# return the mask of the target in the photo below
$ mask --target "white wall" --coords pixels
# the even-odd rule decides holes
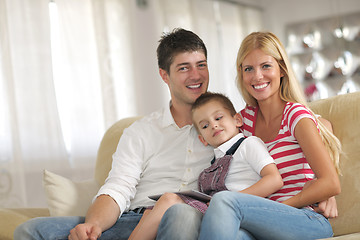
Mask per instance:
[[[281,40],[285,44],[286,42],[284,29],[285,30],[286,25],[294,23],[300,23],[304,21],[316,20],[348,13],[360,12],[360,0],[270,0],[256,0],[263,3],[258,6],[262,6],[264,13],[264,22],[266,30],[274,32]]]
[[[158,72],[157,58],[156,51],[160,37],[162,33],[163,29],[160,28],[160,24],[156,20],[160,18],[155,16],[157,10],[156,8],[157,1],[149,0],[144,8],[137,6],[136,1],[132,1],[132,35],[133,49],[135,52],[133,61],[134,69],[134,78],[136,79],[135,83],[141,83],[136,86],[137,92],[137,99],[136,97],[138,114],[145,115],[156,110],[164,105],[169,103],[163,101],[163,99],[170,98],[167,86],[162,80]]]
[[[167,86],[163,83],[158,73],[156,53],[156,49],[162,30],[154,15],[156,11],[156,1],[149,0],[147,8],[140,8],[136,5],[136,1],[132,1],[132,11],[133,42],[135,47],[136,55],[133,61],[135,67],[136,65],[134,78],[141,79],[141,85],[137,86],[138,92],[137,100],[138,110],[138,114],[143,115],[151,112],[168,103],[162,100],[169,97]],[[274,32],[286,45],[285,32],[285,28],[287,24],[298,23],[304,21],[314,20],[346,13],[360,12],[360,0],[262,0],[231,0],[247,6],[254,6],[263,10],[264,16],[264,30],[268,30]],[[143,106],[152,106],[150,108]]]

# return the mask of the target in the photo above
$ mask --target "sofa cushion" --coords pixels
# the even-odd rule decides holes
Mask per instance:
[[[92,201],[92,199],[98,191],[99,187],[95,180],[91,180],[79,182],[75,182],[71,180],[51,172],[47,170],[44,170],[43,179],[43,184],[45,192],[47,197],[47,201],[49,208],[50,216],[85,216],[87,211]]]

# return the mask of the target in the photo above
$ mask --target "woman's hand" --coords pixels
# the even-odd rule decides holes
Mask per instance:
[[[337,203],[335,197],[333,196],[328,199],[312,205],[312,206],[316,212],[322,214],[324,217],[329,218],[335,218],[338,216]],[[311,185],[316,179],[306,182],[303,188],[304,189],[305,189]]]
[[[320,202],[317,206],[313,206],[315,211],[323,215],[324,217],[329,218],[336,218],[338,215],[337,205],[335,197],[331,197],[327,200]]]

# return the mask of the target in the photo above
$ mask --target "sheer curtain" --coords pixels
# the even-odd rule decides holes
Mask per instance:
[[[51,48],[50,42],[48,2],[41,0],[24,1],[20,0],[12,0],[10,1],[1,1],[0,13],[1,45],[0,78],[1,92],[0,96],[1,126],[1,151],[0,155],[1,173],[1,194],[0,203],[4,206],[24,206],[28,202],[37,202],[37,196],[42,196],[41,181],[41,174],[38,170],[43,168],[56,169],[62,169],[64,173],[68,167],[67,156],[61,130],[57,108],[52,73]]]
[[[235,65],[236,53],[243,37],[250,31],[261,29],[261,10],[222,1],[200,0],[170,0],[147,0],[139,1],[117,0],[0,0],[0,207],[39,207],[47,206],[42,188],[42,170],[47,169],[76,181],[92,177],[95,163],[97,147],[105,130],[118,119],[136,115],[143,115],[167,104],[170,98],[167,88],[159,76],[157,67],[156,52],[157,43],[162,32],[178,26],[195,31],[202,37],[208,48],[210,76],[210,90],[226,93],[234,102],[238,110],[243,106],[243,102],[235,86]]]
[[[53,81],[55,86],[58,110],[67,150],[68,154],[68,161],[72,169],[76,169],[81,174],[80,170],[86,172],[92,170],[92,168],[98,145],[105,128],[104,121],[102,93],[102,84],[100,75],[96,36],[94,25],[95,18],[93,12],[91,1],[85,0],[62,0],[51,3],[50,7],[52,23],[51,27],[52,41],[53,72],[54,70]]]

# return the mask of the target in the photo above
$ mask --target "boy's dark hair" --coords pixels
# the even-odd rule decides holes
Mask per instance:
[[[207,59],[207,50],[205,45],[198,35],[190,31],[180,28],[175,28],[172,32],[168,33],[164,33],[159,41],[159,45],[157,49],[158,67],[164,70],[169,74],[170,72],[170,66],[173,62],[173,58],[179,53],[188,52],[198,51],[202,51]]]
[[[200,107],[211,101],[217,101],[221,103],[226,110],[227,108],[230,112],[231,116],[233,116],[237,113],[233,105],[233,104],[228,97],[223,94],[220,93],[206,92],[196,99],[196,100],[192,106],[191,113],[192,111],[192,117],[194,112],[194,111]],[[194,122],[194,126],[198,132],[198,128],[196,124]]]

